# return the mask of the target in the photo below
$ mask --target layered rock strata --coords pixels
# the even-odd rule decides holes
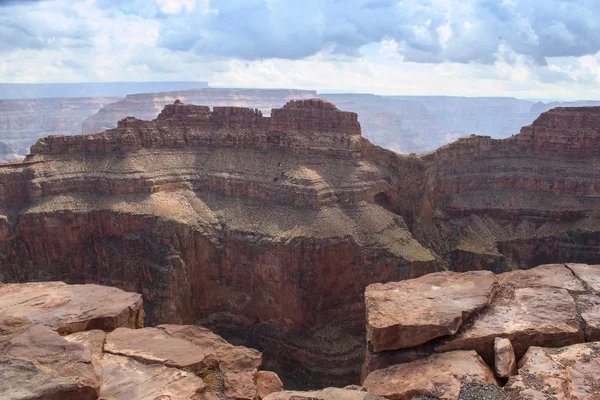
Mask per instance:
[[[225,399],[258,400],[283,389],[281,382],[275,373],[259,370],[262,360],[260,351],[231,345],[207,329],[196,326],[181,326],[167,325],[156,328],[141,328],[141,296],[113,288],[93,285],[67,285],[61,282],[0,285],[0,398],[5,399],[113,399],[134,400],[162,398],[200,400]]]
[[[0,171],[2,215],[0,249],[1,279],[23,281],[61,278],[73,282],[97,282],[143,293],[148,323],[189,323],[201,320],[230,337],[241,336],[245,343],[258,343],[270,362],[288,372],[290,380],[321,386],[357,381],[363,353],[364,287],[369,283],[414,277],[440,269],[440,261],[412,237],[405,220],[414,215],[419,191],[418,174],[422,167],[417,157],[405,158],[377,147],[362,138],[356,114],[339,111],[332,103],[319,100],[292,101],[266,118],[258,109],[192,106],[177,102],[166,107],[154,122],[128,118],[121,121],[118,128],[96,135],[49,137],[38,141],[23,166],[7,166]],[[344,332],[344,340],[335,341],[330,333]],[[329,348],[322,347],[323,339],[335,345]]]
[[[476,136],[461,139],[422,157],[425,167],[426,184],[424,201],[417,232],[413,232],[421,242],[426,242],[456,270],[489,269],[497,272],[559,261],[576,261],[591,264],[598,263],[599,221],[598,217],[600,181],[596,166],[598,160],[597,149],[600,144],[600,107],[582,107],[578,108],[557,108],[543,114],[530,126],[524,127],[518,135],[502,140]]]
[[[291,100],[311,99],[317,96],[315,91],[275,89],[245,89],[199,88],[194,89],[149,93],[140,93],[132,92],[123,99],[112,102],[96,112],[89,114],[82,124],[82,134],[96,133],[108,129],[117,127],[117,122],[126,117],[133,117],[144,120],[151,120],[156,118],[163,108],[178,99],[183,102],[191,104],[201,104],[219,107],[227,106],[240,107],[251,107],[259,109],[264,113],[270,112],[272,108],[280,107]]]
[[[47,137],[38,141],[25,163],[0,166],[0,280],[17,281],[61,279],[76,283],[95,282],[143,293],[148,323],[189,323],[201,321],[239,343],[249,343],[265,351],[266,364],[287,371],[287,379],[317,387],[356,382],[364,350],[364,288],[371,283],[403,280],[446,269],[461,271],[486,269],[498,272],[535,266],[541,261],[600,262],[597,208],[596,148],[600,140],[600,108],[556,109],[544,114],[518,135],[501,141],[478,136],[464,139],[422,157],[403,156],[373,145],[362,137],[357,115],[339,110],[329,102],[315,99],[290,102],[267,117],[257,109],[193,106],[176,102],[165,107],[153,122],[124,118],[117,128],[95,135]],[[597,308],[593,300],[568,303],[572,288],[562,287],[537,299],[526,286],[515,290],[514,299],[525,310],[547,300],[566,310],[562,334],[578,336],[580,331],[567,332],[573,307],[581,311],[581,320],[593,320]],[[487,297],[476,295],[469,307],[441,316],[436,335],[453,333],[464,319],[484,306]],[[536,323],[527,313],[516,313],[522,324]],[[589,322],[583,335],[595,337],[598,328]],[[493,357],[493,348],[484,355],[487,362]],[[493,338],[481,338],[487,349]]]
[[[600,274],[600,265],[568,264],[541,265],[526,271],[517,271],[488,276],[483,272],[435,274],[396,283],[370,285],[366,290],[367,314],[367,355],[363,370],[363,385],[366,389],[390,399],[411,399],[415,396],[445,399],[459,399],[476,390],[495,394],[488,398],[509,399],[592,399],[599,394],[600,383],[598,342],[586,333],[599,322],[595,301],[600,299],[600,293],[593,288]],[[438,300],[436,293],[452,293],[461,284],[466,302],[458,310],[451,294],[445,303]],[[478,310],[473,313],[470,299],[483,296]],[[471,284],[485,276],[492,279],[493,285]],[[414,339],[413,331],[430,338],[427,342]],[[387,328],[385,342],[374,326]],[[414,301],[408,303],[405,296],[412,295]],[[443,332],[440,327],[453,327]],[[493,366],[499,381],[494,377]]]

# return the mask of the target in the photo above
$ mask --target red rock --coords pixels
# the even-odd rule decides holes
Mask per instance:
[[[586,339],[588,341],[600,341],[600,296],[596,295],[584,295],[576,297],[577,306],[584,324]]]
[[[255,372],[237,372],[235,373],[227,372],[223,374],[224,388],[224,395],[226,399],[237,400],[254,400],[257,395],[257,386],[255,383]]]
[[[5,343],[0,343],[0,397],[4,399],[23,399],[40,398],[57,399],[61,398],[89,400],[97,398],[97,391],[100,385],[98,378],[91,363],[90,353],[80,344],[68,342],[57,333],[48,328],[41,325],[34,325]]]
[[[489,368],[474,351],[457,351],[432,356],[422,359],[403,364],[396,365],[370,373],[362,384],[369,391],[389,399],[402,400],[409,400],[416,396],[427,396],[450,400],[457,400],[461,391],[461,386],[466,383],[476,383],[486,385],[498,385],[492,372]]]
[[[508,378],[511,376],[516,375],[517,371],[517,365],[513,348],[510,340],[496,337],[494,341],[495,362],[494,363],[496,376],[500,378]]]
[[[573,292],[583,292],[586,290],[581,280],[574,276],[570,269],[563,264],[549,264],[539,266],[526,270],[518,270],[505,273],[499,276],[500,281],[519,288],[530,287],[550,287],[564,289]]]
[[[575,302],[566,290],[543,287],[538,288],[517,288],[514,292],[514,297],[496,303],[475,319],[469,329],[449,339],[447,343],[437,346],[436,351],[441,352],[457,350],[474,350],[491,364],[494,358],[494,341],[497,336],[511,340],[517,359],[520,359],[530,346],[560,346],[583,342],[584,336],[577,319],[577,312]]]
[[[572,272],[595,292],[600,294],[600,265],[575,264],[571,263],[566,265]]]
[[[276,373],[269,371],[258,371],[256,378],[257,393],[258,399],[264,399],[268,395],[272,393],[279,392],[283,390],[283,385],[279,377]]]
[[[172,337],[161,330],[156,328],[148,328],[136,329],[118,328],[107,335],[103,351],[113,354],[126,356],[147,363],[154,363],[163,364],[167,366],[179,368],[196,373],[200,373],[206,370],[205,355],[203,349],[193,344],[189,341]]]
[[[258,369],[262,363],[262,358],[261,353],[256,350],[241,346],[233,346],[222,338],[211,331],[205,328],[199,326],[185,325],[160,325],[157,327],[172,337],[189,341],[203,350],[205,357],[204,362],[212,368],[216,368],[222,372],[228,372],[251,371]]]
[[[600,398],[600,343],[583,343],[560,348],[549,348],[531,347],[519,363],[519,375],[511,378],[505,388],[508,393],[516,398],[527,400],[532,400],[552,398],[579,400],[592,400]]]
[[[63,334],[92,329],[112,330],[118,327],[128,327],[132,328],[141,327],[143,323],[142,299],[140,295],[135,293],[127,293],[115,288],[93,285],[68,285],[62,282],[7,284],[0,287],[0,326],[5,321],[16,318],[20,318],[29,323],[46,325]]]
[[[100,361],[102,366],[102,385],[99,394],[101,398],[120,400],[170,399],[193,400],[199,400],[201,395],[205,388],[203,381],[192,373],[178,369],[166,367],[162,365],[141,363],[127,357],[123,357],[110,354],[105,354]]]
[[[367,287],[365,294],[367,314],[367,342],[375,352],[412,347],[425,343],[438,337],[455,334],[466,319],[473,313],[489,305],[497,289],[496,278],[493,273],[486,271],[459,274],[447,272],[427,275],[421,278],[385,284],[374,284]]]

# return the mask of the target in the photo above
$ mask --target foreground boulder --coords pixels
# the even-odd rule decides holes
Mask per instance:
[[[258,351],[230,344],[207,329],[194,326],[163,325],[158,328],[141,328],[141,296],[111,288],[92,285],[67,285],[60,283],[0,285],[0,398],[13,400],[24,399],[88,399],[141,400],[167,399],[212,400],[221,399],[256,400],[283,389],[281,381],[275,373],[259,370],[263,357]],[[75,332],[65,336],[60,336],[71,331]],[[85,293],[91,294],[86,301]],[[84,330],[96,327],[103,329]]]
[[[519,270],[496,275],[489,272],[440,273],[395,283],[370,285],[366,290],[365,299],[367,306],[367,354],[363,369],[363,379],[372,371],[396,364],[412,361],[435,352],[439,353],[462,350],[474,350],[492,367],[495,363],[494,341],[500,337],[511,341],[516,360],[521,358],[531,346],[560,347],[596,339],[600,334],[600,296],[591,288],[596,276],[600,276],[600,266],[549,264],[526,270]],[[572,271],[579,270],[579,275]]]
[[[500,378],[508,378],[511,376],[516,375],[517,371],[517,366],[513,347],[510,340],[496,337],[494,343],[495,358],[494,363],[496,375]]]
[[[552,399],[599,399],[600,351],[599,342],[587,343],[598,339],[600,322],[600,296],[595,288],[600,280],[600,266],[577,264],[550,264],[527,270],[518,270],[493,276],[491,286],[479,285],[477,289],[489,294],[489,300],[469,313],[474,291],[466,289],[462,305],[460,291],[456,289],[457,282],[471,282],[475,273],[438,273],[411,280],[383,285],[372,285],[366,290],[368,348],[363,369],[363,386],[370,391],[390,399],[411,399],[415,396],[440,399]],[[433,334],[440,326],[447,310],[452,310],[459,325],[454,331],[448,330],[443,337]],[[377,335],[373,325],[382,321],[393,321],[386,335]],[[509,381],[505,388],[498,387],[491,367],[498,377]],[[429,333],[430,339],[423,343],[423,336],[415,338],[411,332]],[[401,348],[398,343],[416,343],[411,347]],[[436,293],[452,293],[445,299]],[[519,369],[515,366],[520,358]]]
[[[412,347],[425,343],[438,337],[455,334],[464,321],[474,312],[488,306],[497,288],[496,277],[490,271],[478,271],[460,274],[449,272],[430,274],[419,279],[383,284],[374,284],[367,287],[365,294],[367,321],[367,340],[374,352]]]
[[[366,389],[385,398],[397,400],[409,400],[416,396],[424,396],[452,400],[458,400],[462,385],[466,384],[497,385],[494,374],[481,358],[473,351],[457,351],[432,356],[407,363],[396,365],[376,371],[368,375],[363,384]]]
[[[67,341],[56,332],[42,325],[34,325],[29,327],[22,333],[14,337],[7,342],[1,343],[0,360],[0,398],[7,400],[18,399],[67,399],[80,400],[95,399],[100,384],[91,361],[90,353],[80,344]]]
[[[144,313],[142,307],[142,298],[139,294],[126,292],[112,287],[93,285],[68,285],[62,282],[41,282],[36,283],[8,284],[0,285],[0,329],[13,330],[20,326],[26,326],[30,324],[40,324],[64,334],[93,329],[98,329],[110,331],[118,327],[138,328],[143,326]]]
[[[520,362],[519,375],[510,379],[505,389],[513,398],[526,400],[549,399],[592,400],[600,398],[600,342],[578,344],[560,348],[551,348],[531,347]]]
[[[472,349],[477,351],[483,358],[489,362],[493,359],[495,337],[502,337],[510,339],[513,345],[517,358],[521,358],[530,346],[562,346],[586,341],[578,319],[578,315],[575,301],[565,289],[543,288],[522,288],[516,289],[509,299],[500,299],[484,313],[473,321],[472,327],[450,339],[447,343],[436,347],[436,351],[442,352],[455,350]]]

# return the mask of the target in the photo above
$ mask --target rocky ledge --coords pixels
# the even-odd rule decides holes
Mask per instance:
[[[283,390],[281,382],[275,373],[261,370],[262,354],[255,350],[230,344],[209,330],[198,326],[161,325],[155,328],[143,328],[142,300],[139,294],[124,292],[118,289],[94,285],[67,285],[61,282],[0,284],[0,398],[7,400],[36,399],[96,399],[135,400],[139,399],[206,400],[228,399],[243,400],[255,400],[267,397],[270,393]]]
[[[417,399],[419,395],[437,399],[600,399],[600,338],[598,327],[600,320],[600,265],[570,264],[552,264],[497,275],[484,271],[461,273],[443,272],[405,281],[371,285],[366,289],[367,331],[367,354],[363,368],[363,386],[368,390],[389,399]]]

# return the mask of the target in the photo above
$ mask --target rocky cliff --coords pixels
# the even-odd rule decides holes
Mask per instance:
[[[267,114],[272,108],[280,107],[291,100],[315,98],[317,93],[313,91],[277,89],[239,89],[208,88],[204,89],[194,89],[163,92],[131,94],[124,99],[109,104],[86,118],[82,125],[82,132],[86,134],[99,132],[103,130],[117,127],[117,122],[126,117],[134,117],[145,120],[151,120],[157,117],[165,105],[170,104],[177,99],[183,102],[193,104],[203,104],[213,106],[254,107]]]
[[[402,215],[413,216],[420,191],[419,175],[423,170],[420,159],[400,156],[370,144],[361,135],[356,113],[341,112],[333,104],[319,100],[292,101],[266,117],[257,109],[191,106],[179,102],[166,106],[154,122],[125,118],[117,128],[95,135],[50,137],[39,140],[23,165],[0,168],[0,202],[3,216],[0,258],[2,279],[13,281],[59,279],[71,282],[97,282],[143,293],[148,323],[189,323],[202,320],[218,331],[264,348],[267,361],[286,368],[290,380],[308,382],[315,386],[355,380],[364,351],[361,332],[364,325],[363,289],[368,283],[413,277],[439,269],[440,262],[413,238]]]
[[[364,353],[364,312],[363,291],[367,284],[412,278],[445,268],[460,271],[486,269],[501,272],[516,268],[530,268],[542,262],[573,261],[599,263],[597,216],[597,152],[600,110],[593,108],[556,109],[544,114],[519,134],[505,140],[469,136],[422,157],[400,155],[371,144],[362,136],[356,113],[344,112],[325,100],[294,100],[267,116],[255,108],[189,106],[178,101],[166,106],[154,121],[123,118],[115,129],[93,135],[48,137],[38,141],[23,164],[0,166],[0,281],[63,280],[76,283],[97,282],[143,293],[148,323],[182,323],[203,322],[237,343],[246,343],[263,349],[267,366],[277,368],[288,382],[319,387],[356,381]]]
[[[425,203],[421,213],[422,231],[417,236],[428,243],[457,269],[475,269],[484,268],[499,271],[521,267],[529,267],[547,262],[576,260],[582,262],[596,263],[600,254],[597,246],[599,223],[597,211],[599,204],[598,146],[600,142],[600,108],[594,107],[557,108],[543,114],[531,125],[523,128],[519,134],[503,140],[474,136],[459,140],[422,157],[426,171]]]

